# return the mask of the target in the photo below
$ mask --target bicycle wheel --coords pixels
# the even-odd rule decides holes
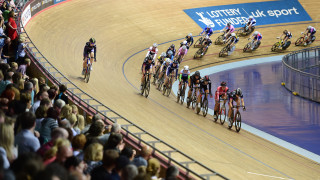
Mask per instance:
[[[235,116],[235,128],[237,132],[239,132],[241,128],[241,115],[239,111],[238,110]]]
[[[150,90],[150,81],[148,77],[148,80],[147,80],[144,93],[145,93],[145,97],[147,98],[149,94]]]
[[[88,83],[89,82],[90,74],[90,69],[89,68],[91,67],[88,67],[85,74],[85,82]]]
[[[193,96],[192,101],[192,109],[194,110],[196,106],[196,98],[197,97]]]
[[[223,125],[225,121],[226,117],[226,110],[225,106],[222,106],[220,109],[219,117],[221,125],[222,124]]]
[[[237,30],[236,35],[237,36],[241,37],[243,35],[244,29],[245,28],[239,28],[241,29]]]
[[[246,45],[243,50],[243,52],[246,52],[250,47],[250,43],[246,44]]]
[[[162,88],[163,90],[163,95],[167,94],[166,93],[167,88],[163,86]]]
[[[197,40],[196,41],[194,44],[194,48],[198,47],[201,43],[202,41],[202,37],[201,37]]]
[[[181,106],[183,104],[185,96],[185,87],[183,84],[182,92],[180,94],[180,100]]]
[[[222,35],[218,36],[218,37],[215,41],[215,45],[219,45],[222,44],[223,36],[224,35]]]
[[[199,107],[199,103],[196,103],[196,113],[199,114],[201,109],[201,107]]]
[[[295,43],[295,46],[300,46],[304,41],[304,37],[300,37],[300,39],[299,37]]]
[[[219,53],[219,57],[220,57],[224,56],[227,51],[227,47],[224,47]]]
[[[159,73],[159,69],[161,69],[157,67],[157,70],[154,76],[153,81],[152,83],[155,84],[157,79],[158,79]]]
[[[204,99],[203,103],[202,112],[204,117],[206,117],[208,110],[208,100],[206,99]]]
[[[171,93],[171,88],[172,86],[170,82],[169,81],[168,86],[166,91],[166,95],[168,98]]]
[[[273,52],[277,50],[278,50],[279,45],[280,45],[278,41],[277,43],[276,43],[272,46],[271,51],[273,51]]]
[[[181,102],[180,101],[181,90],[178,90],[177,97],[177,103]]]
[[[202,48],[198,49],[200,50],[197,50],[194,56],[194,60],[195,59],[201,56],[202,50]]]
[[[231,115],[231,116],[229,120],[231,121],[230,124],[229,126],[228,124],[228,128],[231,129],[233,125],[234,116],[232,115],[234,114],[233,109]]]

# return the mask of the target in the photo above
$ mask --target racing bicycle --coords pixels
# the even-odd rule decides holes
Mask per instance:
[[[215,118],[214,119],[215,123],[219,118],[221,124],[223,125],[225,121],[227,115],[226,114],[226,99],[220,98],[219,99],[219,103],[220,101],[217,113]]]
[[[304,45],[304,43],[308,43],[306,44],[308,45],[314,42],[316,38],[317,37],[313,36],[311,38],[311,42],[308,42],[308,38],[307,34],[305,34],[302,32],[301,34],[303,35],[297,39],[295,43],[295,47],[296,46]]]
[[[179,103],[179,100],[181,104],[183,104],[185,96],[185,89],[186,91],[185,81],[184,83],[182,79],[181,83],[183,83],[180,90],[178,90],[177,97],[177,103]]]
[[[233,106],[232,109],[232,111],[230,119],[231,122],[230,123],[232,124],[228,125],[229,130],[230,129],[231,129],[233,125],[233,123],[235,124],[235,128],[238,133],[241,129],[241,114],[239,110],[239,107],[243,107],[243,110],[245,110],[245,106]],[[234,109],[236,109],[236,111],[234,114]]]
[[[201,47],[207,34],[205,32],[199,39],[195,41],[194,46],[194,48],[198,48]]]
[[[167,86],[163,86],[163,95],[166,95],[168,97],[170,95],[172,87],[172,80],[173,76],[174,75],[170,74],[168,81],[166,85]]]
[[[249,35],[250,34],[255,30],[255,26],[252,26],[250,31],[249,28],[247,24],[247,22],[244,27],[241,27],[241,28],[237,30],[236,34],[238,37],[245,36]]]
[[[256,43],[253,42],[256,40],[252,39],[252,41],[245,45],[244,50],[243,48],[243,52],[247,52],[248,50],[254,51],[255,50],[260,46],[261,42],[259,41]],[[251,50],[251,48],[253,45],[254,43],[254,47],[253,50]]]
[[[145,77],[143,85],[141,89],[141,95],[142,95],[144,94],[146,98],[148,97],[150,90],[150,83],[149,74],[147,71],[145,74]]]
[[[197,95],[200,88],[200,84],[196,84],[198,85],[195,85],[193,90],[192,95],[190,98],[190,99],[187,100],[187,107],[188,109],[191,103],[191,105],[193,110],[195,109],[197,101]]]
[[[202,45],[200,49],[196,51],[195,56],[194,54],[194,59],[201,58],[206,54],[208,50],[208,46],[206,45]],[[206,49],[204,48],[207,47]]]
[[[93,68],[91,68],[92,64],[90,63],[90,59],[88,56],[87,61],[87,67],[84,74],[84,80],[87,84],[89,82],[91,69]]]
[[[288,41],[284,42],[283,39],[282,39],[279,37],[276,38],[280,40],[274,44],[271,49],[271,51],[274,51],[272,52],[280,50],[285,50],[291,45],[291,41]]]

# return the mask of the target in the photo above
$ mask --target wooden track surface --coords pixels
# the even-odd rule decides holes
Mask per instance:
[[[146,51],[138,54],[128,61],[123,69],[129,81],[124,78],[122,67],[128,57],[141,50],[147,48],[155,42],[160,43],[182,38],[188,33],[198,34],[201,30],[199,26],[182,11],[183,9],[219,5],[223,5],[222,1],[191,1],[165,0],[161,1],[153,0],[125,0],[121,1],[99,0],[76,0],[60,5],[42,13],[29,23],[26,30],[35,44],[43,54],[48,59],[71,80],[86,92],[139,126],[207,166],[232,179],[269,179],[273,176],[288,179],[315,179],[320,178],[320,165],[295,153],[269,142],[243,130],[239,133],[227,129],[226,125],[222,126],[212,122],[212,117],[203,118],[184,106],[177,104],[174,96],[165,97],[152,86],[149,98],[147,99],[139,95],[138,90],[132,87],[128,82],[132,83],[137,89],[140,84],[140,68]],[[270,48],[284,29],[290,30],[294,35],[293,42],[297,39],[298,35],[309,24],[303,24],[258,29],[263,35],[263,41],[261,47],[254,53],[244,53],[237,51],[230,57],[218,58],[218,53],[223,46],[212,45],[207,54],[202,60],[191,60],[196,50],[192,48],[188,53],[186,62],[182,63],[194,67],[214,62],[221,64],[226,60],[233,61],[234,58],[265,54],[278,55],[277,53],[271,53]],[[98,49],[97,63],[93,63],[93,69],[89,84],[84,83],[81,78],[82,58],[82,52],[84,44],[91,37],[96,37]],[[320,17],[317,12],[320,6],[320,2],[316,0],[301,0],[300,2],[307,11],[314,21],[309,23],[319,29]],[[241,49],[248,42],[242,37],[236,48]],[[159,53],[164,52],[171,43],[159,46]],[[245,3],[238,0],[230,0],[228,4]],[[302,48],[292,46],[288,50],[297,50]],[[177,46],[181,41],[172,42]],[[245,2],[257,2],[252,0],[246,0]],[[320,45],[317,40],[313,45]],[[218,35],[213,35],[214,40]],[[256,174],[269,175],[264,176]]]

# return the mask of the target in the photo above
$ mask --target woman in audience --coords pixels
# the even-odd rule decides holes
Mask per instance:
[[[13,125],[8,123],[1,123],[0,126],[0,154],[4,159],[5,163],[5,167],[8,168],[9,166],[9,164],[8,163],[13,161],[16,158],[17,154],[15,154],[16,149],[14,147],[14,134]]]
[[[36,117],[36,126],[35,130],[39,131],[41,128],[41,123],[45,118],[47,115],[47,110],[50,108],[47,106],[40,105],[38,109],[37,109],[35,113]]]
[[[74,136],[72,140],[73,154],[73,155],[79,157],[77,158],[83,159],[83,149],[86,143],[86,136],[84,134],[81,134]]]
[[[102,165],[103,153],[103,146],[99,143],[91,143],[84,151],[84,160],[87,164],[88,166],[86,172],[86,173],[90,174],[93,168],[97,167],[101,165]]]
[[[47,112],[47,116],[41,123],[41,127],[39,132],[40,134],[40,140],[41,144],[43,144],[51,140],[51,131],[58,127],[58,125],[57,120],[59,115],[57,111],[52,107],[50,107]]]
[[[17,45],[17,36],[18,38],[17,29],[17,25],[15,21],[15,15],[14,11],[10,11],[9,16],[8,22],[7,25],[7,31],[8,29],[7,34],[9,38],[10,38],[12,42],[13,48],[10,49],[15,50]]]

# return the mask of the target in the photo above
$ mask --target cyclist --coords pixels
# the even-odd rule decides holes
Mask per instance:
[[[176,52],[175,46],[173,43],[167,50],[166,52],[168,56],[169,51],[171,50],[172,51],[172,55],[175,56]],[[170,57],[169,56],[169,58],[170,58]]]
[[[178,94],[179,96],[182,86],[183,83],[185,87],[187,86],[190,76],[189,66],[186,65],[180,72],[179,79],[179,87]]]
[[[207,49],[212,43],[212,41],[209,36],[206,36],[203,43],[204,48],[202,54],[201,54],[202,56]]]
[[[141,88],[140,86],[141,90],[142,90],[145,78],[146,71],[147,72],[149,73],[149,79],[151,79],[151,74],[154,73],[154,67],[153,67],[155,63],[154,62],[153,57],[151,54],[147,56],[144,61],[142,67],[142,75],[143,73],[141,80]],[[153,70],[152,71],[152,72],[149,71]]]
[[[188,93],[187,102],[191,101],[190,100],[193,89],[194,84],[195,86],[199,85],[200,81],[201,78],[200,73],[201,72],[197,71],[189,78],[189,89]]]
[[[198,35],[201,35],[205,32],[206,35],[211,36],[213,34],[212,25],[209,25],[203,29],[203,31]]]
[[[232,107],[233,109],[233,101],[235,101],[238,107],[241,103],[243,107],[244,112],[246,110],[243,98],[242,90],[240,88],[236,88],[238,89],[231,91],[233,92],[230,92],[228,96],[229,96],[229,105],[228,116],[229,126],[231,126],[231,114],[233,110]]]
[[[96,44],[95,45],[96,41],[94,38],[90,38],[89,40],[90,41],[86,43],[84,48],[83,55],[83,69],[82,74],[83,76],[87,67],[87,61],[89,57],[90,63],[91,64],[93,63],[93,59],[96,63],[96,55],[97,51]],[[91,71],[92,69],[92,65],[90,69]]]
[[[165,52],[162,52],[160,56],[158,56],[155,66],[155,71],[156,73],[165,60],[167,55],[166,54]]]
[[[284,30],[282,35],[281,33],[281,36],[279,37],[281,40],[282,36],[284,36],[283,41],[282,47],[283,46],[285,46],[287,42],[287,40],[291,39],[292,37],[292,33],[287,30]]]
[[[189,33],[185,38],[185,39],[187,42],[187,47],[189,50],[190,45],[191,47],[194,41],[192,34],[193,33]]]
[[[228,39],[227,41],[229,46],[228,55],[232,55],[231,54],[235,49],[235,44],[237,44],[239,40],[239,36],[238,38],[235,33],[231,33],[231,35]]]
[[[181,47],[180,47],[178,51],[177,58],[178,59],[180,60],[178,61],[179,63],[180,64],[187,53],[188,51],[187,47],[185,45]],[[180,59],[179,57],[180,55]]]
[[[167,69],[171,62],[172,61],[168,58],[166,58],[164,62],[162,64],[160,68],[160,71],[158,80],[161,80]],[[159,84],[159,81],[158,82]]]
[[[249,16],[245,23],[247,25],[247,29],[245,29],[245,31],[249,31],[247,30],[252,31],[252,28],[256,25],[256,21],[253,16]]]
[[[188,44],[186,40],[184,40],[184,41],[180,43],[180,49],[182,46],[186,46],[187,48]]]
[[[174,61],[167,67],[165,79],[164,83],[163,88],[165,88],[167,83],[168,83],[169,78],[170,74],[172,76],[174,76],[174,72],[175,74],[175,80],[177,80],[178,72],[178,70],[179,66],[178,61]]]
[[[206,97],[207,99],[207,95],[210,94],[210,98],[214,97],[212,96],[211,85],[211,79],[210,81],[209,76],[206,75],[204,78],[200,79],[200,92],[204,92],[206,93]],[[201,100],[201,93],[199,93],[198,102],[199,104]],[[208,88],[209,85],[209,90]]]
[[[170,58],[168,59],[173,60],[174,58],[173,52],[174,51],[171,50],[167,51],[166,55],[167,54],[166,58]]]
[[[158,52],[158,48],[156,47],[158,47],[157,43],[154,43],[148,50],[147,54],[146,55],[147,58],[150,54],[151,55],[153,60],[155,60],[155,56],[156,57]]]
[[[248,40],[250,40],[252,37],[254,41],[253,40],[253,44],[251,44],[251,49],[252,51],[258,42],[260,44],[261,43],[262,35],[257,31],[256,30]]]
[[[229,91],[229,87],[228,89],[226,82],[222,81],[220,85],[217,89],[215,93],[215,102],[214,111],[214,115],[213,115],[216,120],[217,116],[218,109],[220,105],[220,99],[224,99],[224,102],[226,102],[226,100],[228,96],[227,96]]]
[[[301,34],[306,34],[307,36],[307,40],[306,40],[304,45],[306,46],[307,44],[311,44],[312,37],[313,37],[316,32],[316,29],[314,27],[310,26],[308,26],[306,30]]]
[[[219,31],[221,32],[225,31],[223,30],[226,29],[226,33],[225,33],[223,41],[225,42],[227,38],[228,39],[231,34],[232,33],[236,30],[235,29],[233,25],[229,22],[228,22],[226,26],[221,30]]]

